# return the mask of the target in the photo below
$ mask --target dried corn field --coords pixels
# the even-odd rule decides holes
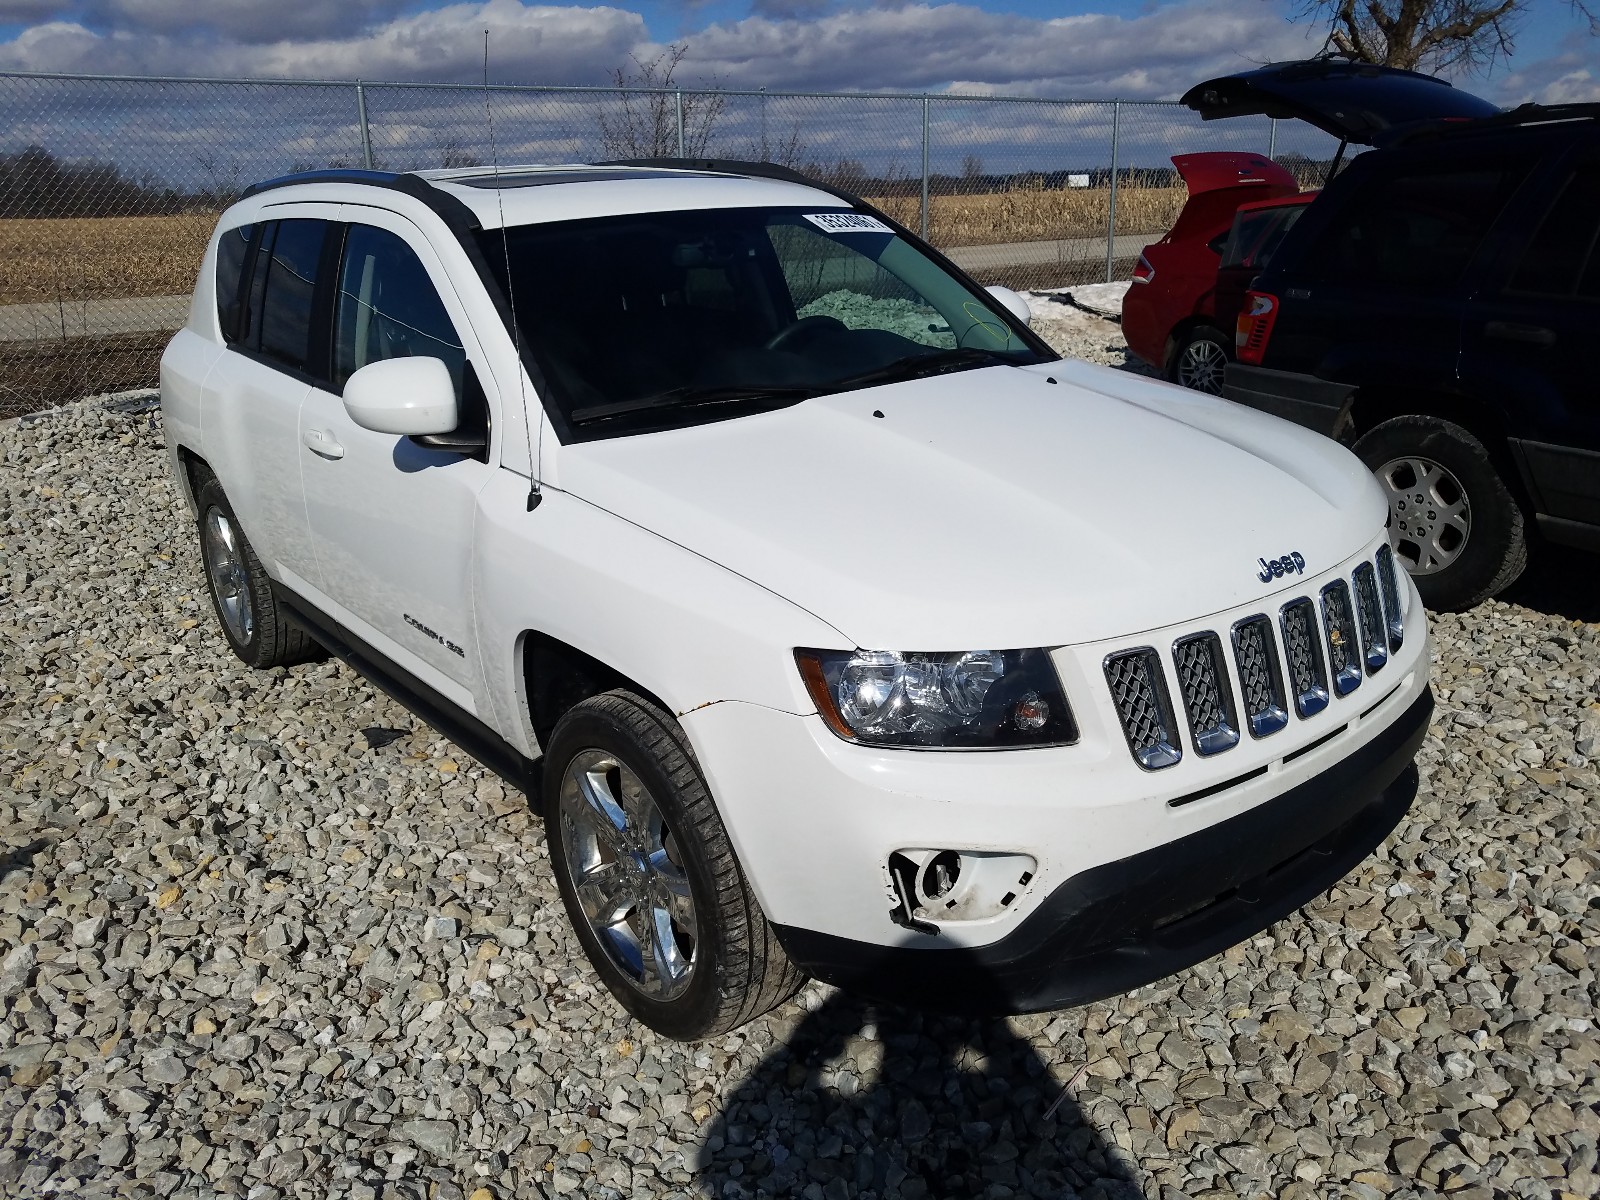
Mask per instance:
[[[165,216],[0,220],[0,304],[179,295],[191,290],[198,265],[218,214],[212,212],[196,212]]]
[[[187,294],[217,214],[196,212],[167,216],[107,218],[0,220],[0,304]],[[939,246],[953,246],[1103,236],[1107,226],[1108,194],[1107,189],[1019,189],[1002,192],[968,195],[937,195],[930,198],[930,239]],[[1184,188],[1120,187],[1117,199],[1117,231],[1157,234],[1170,227],[1185,200]],[[919,223],[917,196],[878,197],[873,201],[914,229]]]
[[[1021,189],[968,195],[935,195],[930,198],[929,241],[943,247],[1104,236],[1108,226],[1109,189]],[[1188,195],[1184,187],[1120,186],[1117,192],[1117,232],[1160,234],[1172,226]],[[919,197],[900,195],[876,198],[873,202],[914,230],[919,222]]]

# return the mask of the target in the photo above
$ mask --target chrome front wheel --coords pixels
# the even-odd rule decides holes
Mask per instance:
[[[699,932],[693,896],[674,836],[657,803],[636,772],[613,754],[590,748],[571,757],[562,779],[559,794],[559,823],[567,878],[593,934],[628,983],[649,999],[666,1002],[687,990],[695,969]]]

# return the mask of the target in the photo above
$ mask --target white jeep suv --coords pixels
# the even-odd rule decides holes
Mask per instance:
[[[1193,392],[1057,356],[1031,332],[1019,297],[977,284],[867,203],[769,165],[669,162],[416,173],[320,172],[262,183],[224,214],[205,258],[188,321],[162,359],[162,398],[173,469],[191,500],[222,631],[244,662],[266,668],[332,649],[534,798],[569,915],[598,975],[637,1018],[670,1037],[700,1038],[762,1014],[810,975],[880,998],[983,1014],[1080,1004],[1146,983],[1249,937],[1326,888],[1377,846],[1410,806],[1431,705],[1425,613],[1385,542],[1385,496],[1355,456],[1309,430]]]

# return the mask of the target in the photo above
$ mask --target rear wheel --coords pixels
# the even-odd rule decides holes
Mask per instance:
[[[269,578],[248,541],[217,478],[206,468],[198,467],[193,482],[202,557],[208,588],[225,638],[236,655],[249,666],[261,668],[289,665],[322,656],[322,648],[301,628],[294,624],[274,599]]]
[[[1483,443],[1470,430],[1442,418],[1414,415],[1385,421],[1357,439],[1355,451],[1379,479],[1390,504],[1388,535],[1397,558],[1409,571],[1425,604],[1446,611],[1469,608],[1509,586],[1524,570],[1527,553],[1523,513]]]
[[[1214,395],[1222,395],[1225,368],[1231,357],[1230,339],[1214,327],[1201,325],[1191,329],[1175,350],[1168,365],[1167,377],[1171,381],[1191,389]]]
[[[665,712],[630,692],[612,691],[579,703],[559,721],[550,739],[543,772],[547,842],[564,904],[588,958],[615,998],[640,1021],[669,1038],[689,1041],[719,1033],[759,1016],[792,995],[804,978],[784,954],[750,888],[681,729]]]

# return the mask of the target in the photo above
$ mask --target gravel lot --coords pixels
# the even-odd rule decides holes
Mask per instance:
[[[775,1015],[713,1042],[679,1047],[631,1025],[592,983],[548,877],[543,839],[520,798],[337,662],[252,674],[229,657],[206,600],[189,519],[165,472],[157,416],[108,412],[92,401],[0,427],[0,1168],[4,1195],[321,1197],[486,1200],[551,1196],[960,1196],[1587,1197],[1599,1192],[1596,1000],[1600,624],[1592,584],[1563,598],[1556,582],[1436,623],[1438,719],[1421,755],[1424,794],[1385,849],[1343,884],[1266,934],[1171,980],[1083,1010],[1006,1022],[966,1023],[866,1007],[816,984]],[[1115,326],[1069,318],[1056,336],[1091,358],[1122,359]]]

